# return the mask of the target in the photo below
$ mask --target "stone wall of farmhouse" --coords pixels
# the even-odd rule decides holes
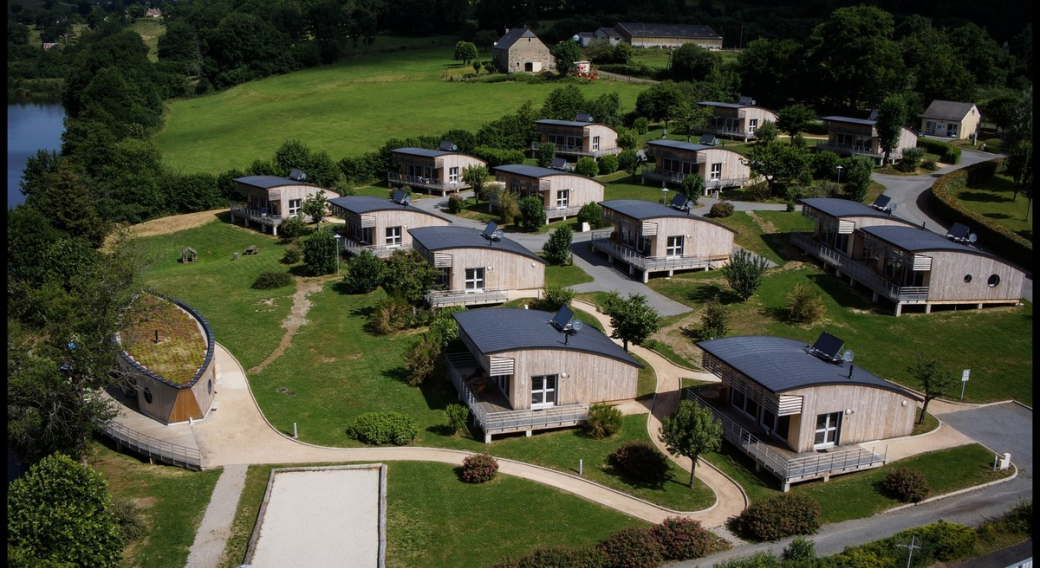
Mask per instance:
[[[541,62],[541,71],[555,71],[555,60],[546,46],[536,38],[521,38],[509,48],[507,60],[508,67],[505,71],[509,73],[526,72],[526,62]]]

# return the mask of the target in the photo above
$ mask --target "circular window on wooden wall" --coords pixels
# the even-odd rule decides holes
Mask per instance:
[[[972,280],[972,275],[970,274],[966,274],[964,277],[964,282],[966,283],[970,283]]]
[[[1000,278],[998,274],[994,274],[989,277],[987,283],[989,287],[993,287],[997,286],[1000,282]]]
[[[147,387],[143,390],[143,394],[146,402],[150,404],[152,403],[153,399],[152,393],[148,387]]]

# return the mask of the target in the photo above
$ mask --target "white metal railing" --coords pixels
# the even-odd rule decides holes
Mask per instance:
[[[597,157],[607,155],[619,154],[622,149],[618,147],[610,148],[605,148],[597,150],[590,149],[586,149],[582,146],[560,145],[553,142],[555,151],[560,154],[577,155]],[[543,142],[535,141],[531,145],[532,151],[538,151]]]
[[[653,271],[698,268],[713,268],[713,262],[724,260],[726,257],[701,254],[697,255],[685,255],[681,257],[671,258],[663,256],[646,256],[626,246],[611,240],[609,236],[610,232],[592,233],[591,244],[593,249],[603,252],[645,271]]]
[[[749,177],[725,177],[727,178],[709,179],[705,179],[705,196],[712,190],[730,187],[740,187],[744,185],[749,181]],[[679,172],[667,172],[647,171],[642,174],[643,177],[654,180],[659,180],[669,183],[682,184],[686,177],[694,174],[690,174]]]
[[[699,132],[711,133],[719,135],[747,138],[755,137],[755,132],[750,130],[743,130],[736,128],[716,125],[703,128],[695,129]]]
[[[545,208],[545,211],[547,219],[558,218],[572,217],[577,215],[581,208],[580,206],[572,206],[568,207],[549,207]]]
[[[581,404],[564,405],[535,410],[530,409],[486,412],[480,404],[480,400],[464,382],[460,369],[475,369],[479,366],[475,358],[469,353],[454,353],[445,355],[447,374],[465,404],[470,408],[476,424],[487,434],[498,432],[546,428],[583,421],[588,418],[588,406]]]
[[[348,237],[342,239],[342,247],[345,252],[354,255],[360,254],[363,250],[367,250],[376,256],[381,258],[389,256],[395,251],[400,250],[407,250],[412,247],[401,245],[397,246],[377,245],[366,245],[358,242]]]
[[[426,300],[430,307],[450,305],[472,305],[508,302],[508,288],[486,288],[479,291],[457,290],[432,290],[427,293]]]
[[[275,226],[279,225],[283,221],[283,217],[279,215],[273,215],[266,213],[264,213],[257,209],[245,208],[231,208],[231,214],[234,216],[241,217],[267,225]]]
[[[201,470],[201,452],[197,449],[168,442],[142,434],[112,420],[103,425],[104,433],[119,443],[151,458],[157,459],[163,462],[195,470]]]
[[[829,140],[817,140],[815,146],[819,149],[828,149],[859,154],[868,155],[874,157],[881,157],[884,153],[874,151],[872,147],[856,144],[852,144],[832,142]]]
[[[436,189],[442,191],[450,191],[467,189],[469,186],[462,181],[448,182],[442,182],[438,179],[421,176],[416,176],[401,174],[397,172],[387,172],[388,182],[407,185],[414,188],[418,187]]]
[[[821,259],[839,269],[850,277],[879,293],[896,302],[924,302],[928,300],[929,288],[925,286],[900,286],[887,280],[862,263],[845,256],[821,242],[814,240],[810,235],[797,232],[791,232],[790,237],[793,244],[804,251]]]
[[[887,446],[882,446],[879,452],[860,447],[795,458],[791,458],[774,449],[738,423],[713,407],[700,397],[699,392],[715,387],[687,388],[686,398],[711,411],[721,421],[723,428],[723,437],[770,471],[786,485],[792,481],[816,478],[829,474],[853,471],[884,464],[887,456]]]

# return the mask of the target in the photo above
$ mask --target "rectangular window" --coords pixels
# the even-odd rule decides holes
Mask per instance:
[[[558,190],[556,200],[556,207],[559,209],[563,209],[569,207],[569,189],[562,190]]]
[[[721,175],[723,163],[713,163],[711,166],[710,176],[710,180],[717,181],[721,180]]]
[[[731,390],[731,404],[738,409],[743,410],[745,403],[745,395],[741,392],[735,389]]]
[[[667,245],[666,254],[668,258],[678,258],[683,255],[684,241],[684,236],[669,236],[667,239]]]
[[[582,146],[582,137],[567,136],[567,146],[574,148],[580,149]]]
[[[403,231],[401,226],[394,227],[386,227],[386,237],[385,244],[389,247],[398,247],[402,245],[402,235]]]
[[[818,415],[815,431],[814,446],[815,449],[837,445],[840,426],[841,411],[832,413]]]
[[[449,170],[448,183],[457,183],[459,179],[459,167],[450,167]]]
[[[502,393],[508,398],[510,393],[510,385],[511,375],[498,375],[490,377],[491,382],[495,384]]]
[[[592,140],[592,150],[597,152],[600,148],[600,138],[599,136],[595,136]]]
[[[682,164],[681,170],[683,174],[688,175],[694,174],[698,172],[697,164],[695,162],[683,161]]]
[[[465,276],[465,288],[467,292],[482,292],[485,286],[485,268],[467,268]]]
[[[288,216],[292,217],[297,215],[300,210],[302,206],[302,199],[290,199],[288,202]]]
[[[748,129],[750,133],[754,133],[756,131],[758,124],[758,119],[750,119],[749,122],[749,127]]]
[[[541,376],[533,376],[531,381],[532,385],[532,389],[531,408],[534,409],[550,407],[556,405],[557,375],[545,375]]]

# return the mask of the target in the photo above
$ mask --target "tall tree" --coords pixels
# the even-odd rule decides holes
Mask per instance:
[[[719,450],[721,445],[722,435],[722,424],[714,415],[711,410],[689,400],[682,400],[674,413],[663,420],[659,431],[668,451],[673,455],[689,457],[692,461],[689,487],[693,489],[697,461],[701,453]]]
[[[778,142],[763,143],[761,139],[751,149],[744,161],[749,167],[753,176],[763,176],[770,190],[771,195],[782,198],[787,198],[792,187],[796,185],[808,185],[811,181],[811,160],[807,150],[795,146]]]
[[[588,112],[590,105],[577,85],[569,84],[565,86],[553,89],[547,96],[540,112],[541,118],[560,120],[574,120],[576,113]]]
[[[536,160],[539,167],[547,168],[552,165],[555,155],[555,144],[551,142],[544,142],[540,144],[536,154]]]
[[[753,255],[741,247],[733,253],[729,262],[722,268],[722,272],[733,289],[745,302],[752,296],[761,283],[762,278],[768,267],[766,259],[760,256]]]
[[[670,57],[670,76],[677,81],[698,81],[706,79],[709,75],[720,63],[720,56],[693,43],[687,43],[674,50]]]
[[[454,60],[463,62],[463,65],[467,65],[479,56],[478,51],[476,46],[472,42],[462,41],[458,41],[455,46],[453,57]]]
[[[422,302],[425,295],[431,288],[441,274],[441,270],[432,266],[415,250],[402,251],[398,250],[387,259],[383,275],[383,287],[388,294],[400,296],[412,305],[416,305]]]
[[[488,197],[486,190],[486,183],[491,180],[491,176],[486,166],[480,165],[471,165],[463,168],[462,175],[462,180],[473,189],[475,198],[478,202],[482,199],[486,201]]]
[[[555,61],[557,72],[563,75],[572,75],[576,72],[575,62],[583,59],[578,44],[569,38],[555,45],[552,50],[552,55]]]
[[[941,367],[936,359],[917,354],[911,364],[907,367],[907,371],[918,385],[924,396],[924,401],[918,421],[918,425],[923,422],[930,401],[938,397],[944,396],[956,386],[957,382],[952,372]]]
[[[610,317],[613,330],[611,337],[622,340],[624,349],[628,350],[629,343],[641,344],[660,328],[660,316],[654,308],[649,305],[647,297],[641,294],[630,294],[626,299],[622,299],[616,291],[610,291],[600,305],[601,311]]]
[[[793,139],[798,134],[805,130],[809,123],[816,119],[816,114],[809,106],[799,103],[780,108],[776,125],[779,130],[787,134]]]
[[[324,218],[328,202],[323,189],[305,199],[301,207],[301,211],[312,219],[316,223],[316,227],[320,232],[320,225]]]
[[[904,99],[899,95],[888,95],[882,102],[878,110],[876,128],[878,133],[880,146],[884,150],[882,165],[890,164],[890,156],[893,150],[897,150],[901,132],[907,120],[907,108]]]
[[[338,244],[332,232],[327,230],[317,230],[304,239],[302,245],[303,261],[309,273],[318,276],[336,273],[337,262],[342,251],[338,249]]]

